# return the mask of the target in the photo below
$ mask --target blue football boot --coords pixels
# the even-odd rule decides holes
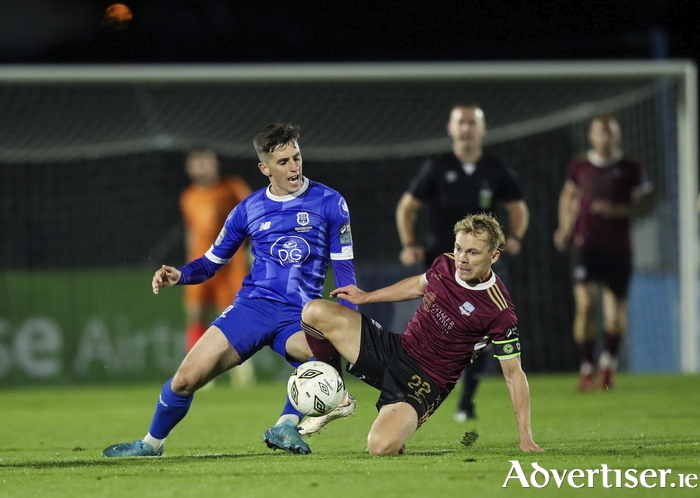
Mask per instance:
[[[116,457],[139,456],[159,456],[163,454],[164,450],[164,444],[157,450],[150,444],[143,440],[137,440],[137,441],[126,443],[121,443],[110,446],[102,452],[102,457]]]
[[[311,454],[311,447],[302,439],[295,424],[291,420],[287,420],[277,425],[273,426],[266,431],[263,436],[263,440],[269,448],[272,448],[273,450],[280,449],[287,452],[297,454]]]

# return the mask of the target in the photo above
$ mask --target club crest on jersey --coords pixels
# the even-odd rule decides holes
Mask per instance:
[[[459,307],[460,311],[461,314],[469,316],[475,309],[475,308],[470,302],[466,301]]]
[[[308,212],[298,212],[297,215],[297,223],[302,226],[305,226],[309,224],[310,220],[310,218]]]

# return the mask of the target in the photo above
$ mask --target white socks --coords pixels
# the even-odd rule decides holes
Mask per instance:
[[[144,439],[144,441],[152,445],[154,449],[155,450],[156,450],[160,449],[163,445],[165,441],[165,438],[161,439],[157,439],[153,437],[149,432],[143,439]]]
[[[281,415],[275,425],[278,425],[285,421],[290,420],[296,425],[298,425],[301,419],[296,415],[292,414],[283,414],[285,415]]]

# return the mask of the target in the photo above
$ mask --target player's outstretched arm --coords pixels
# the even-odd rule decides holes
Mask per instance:
[[[545,450],[535,443],[532,436],[530,414],[530,398],[529,387],[526,376],[521,367],[520,355],[516,357],[502,360],[500,362],[510,395],[517,423],[520,440],[520,449],[527,452],[534,451],[543,451]]]
[[[366,300],[368,293],[360,289],[354,284],[337,288],[329,293],[329,296],[332,298],[342,299],[357,305],[361,304],[365,304],[369,301]]]
[[[161,268],[156,271],[152,280],[152,289],[155,295],[159,293],[160,288],[174,286],[180,279],[182,274],[179,270],[172,266],[162,265]]]
[[[330,292],[330,297],[334,298],[343,299],[354,304],[365,304],[383,302],[394,302],[405,301],[421,297],[427,284],[425,274],[410,277],[387,287],[381,288],[371,292],[365,292],[353,285],[341,287]]]

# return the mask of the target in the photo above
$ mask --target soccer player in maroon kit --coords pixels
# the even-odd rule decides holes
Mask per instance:
[[[404,301],[422,297],[423,301],[402,335],[394,334],[363,314],[329,301],[315,300],[306,304],[302,313],[302,327],[309,336],[327,339],[349,363],[347,371],[381,391],[377,406],[379,413],[368,435],[368,451],[375,455],[390,455],[403,453],[406,441],[445,399],[455,386],[466,366],[490,343],[494,344],[494,356],[499,359],[509,391],[517,422],[521,450],[526,451],[544,451],[532,440],[529,385],[521,367],[518,321],[514,306],[504,285],[490,267],[497,261],[505,238],[500,225],[490,214],[477,214],[462,219],[454,227],[455,238],[454,251],[437,257],[427,272],[371,292],[365,292],[353,285],[342,287],[331,292],[330,296],[358,304]],[[327,349],[313,341],[311,347],[316,359],[340,366],[338,360],[329,357]]]
[[[598,361],[599,387],[608,390],[612,387],[617,366],[620,342],[627,328],[627,294],[632,271],[631,216],[648,209],[651,188],[640,163],[623,156],[620,146],[621,136],[620,126],[616,118],[610,115],[603,115],[593,119],[590,125],[588,138],[592,148],[584,157],[571,161],[569,175],[561,191],[559,203],[559,226],[554,235],[555,246],[562,252],[572,249],[575,309],[573,329],[580,365],[579,391],[587,391],[595,387],[593,353],[596,337],[596,304],[602,289],[604,324],[603,351]]]

